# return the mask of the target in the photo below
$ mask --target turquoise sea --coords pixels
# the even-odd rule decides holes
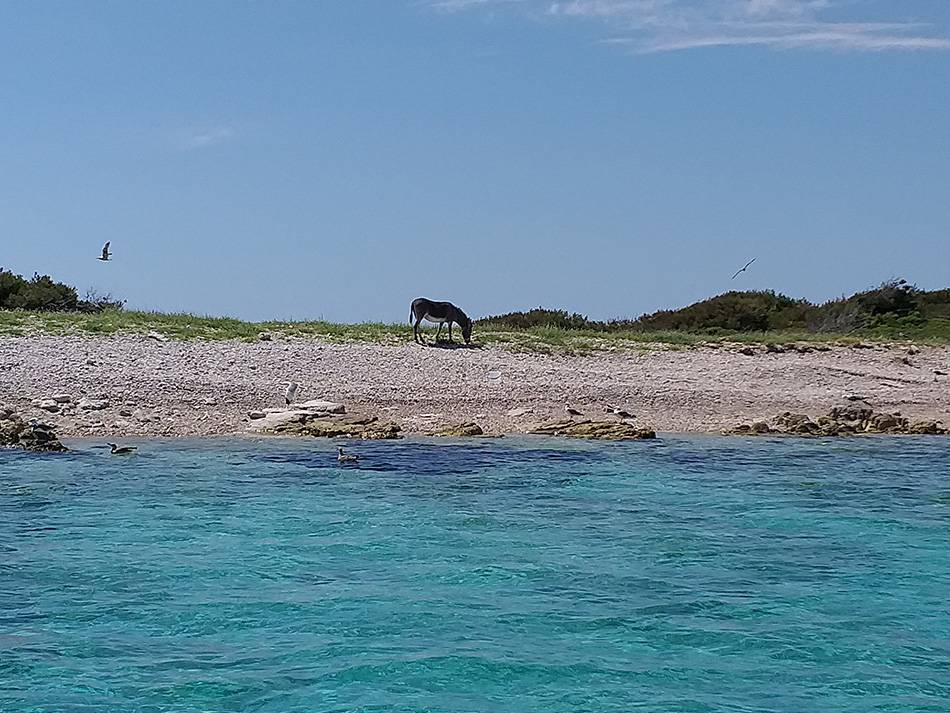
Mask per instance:
[[[0,452],[0,712],[327,712],[332,711],[559,712],[950,711],[950,442],[937,439],[757,440],[670,437],[653,442],[602,445],[539,439],[480,440],[454,444],[423,441],[352,444],[363,460],[359,468],[338,466],[333,443],[241,440],[144,442],[135,457],[113,457],[80,441],[67,457]]]

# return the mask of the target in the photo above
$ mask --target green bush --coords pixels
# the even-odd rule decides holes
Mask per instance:
[[[125,302],[113,299],[110,295],[101,296],[91,290],[84,300],[80,300],[76,288],[65,284],[56,282],[49,276],[35,273],[32,279],[28,280],[8,270],[0,268],[0,309],[46,312],[80,311],[85,312],[99,312],[109,309],[122,309]]]
[[[921,320],[934,319],[950,320],[950,289],[928,292],[922,291],[902,280],[893,280],[874,288],[819,305],[770,291],[728,292],[676,310],[663,310],[631,319],[595,321],[577,313],[540,308],[484,318],[478,322],[484,328],[521,330],[552,327],[567,330],[583,330],[605,332],[688,332],[713,336],[722,334],[776,331],[808,331],[818,333],[847,333],[878,328],[903,329],[921,325]]]

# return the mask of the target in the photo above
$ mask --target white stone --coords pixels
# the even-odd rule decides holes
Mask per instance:
[[[51,399],[56,402],[62,404],[69,403],[72,401],[72,397],[67,394],[57,394],[52,396],[51,395]]]
[[[47,411],[54,414],[60,410],[60,406],[58,402],[53,399],[40,399],[32,402],[32,405],[37,408]]]
[[[102,410],[107,408],[111,405],[108,400],[100,399],[91,399],[83,397],[78,403],[78,407],[83,410]]]

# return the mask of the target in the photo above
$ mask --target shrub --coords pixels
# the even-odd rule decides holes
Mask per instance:
[[[7,296],[4,306],[9,309],[17,309],[41,311],[68,311],[76,309],[78,302],[78,295],[75,288],[61,283],[56,283],[47,275],[40,275],[36,273],[30,281],[22,283]]]
[[[572,330],[595,328],[595,323],[590,322],[584,315],[576,313],[569,313],[564,310],[550,310],[539,307],[529,311],[513,312],[495,316],[491,316],[478,320],[479,326],[501,329],[527,329],[539,327],[551,327]]]
[[[0,309],[16,309],[45,312],[75,311],[90,312],[99,312],[109,309],[123,309],[124,301],[116,300],[110,295],[100,295],[93,290],[88,291],[84,300],[80,300],[74,287],[54,281],[50,276],[35,274],[31,280],[27,280],[11,271],[0,268]]]
[[[90,289],[79,303],[77,307],[78,311],[86,313],[100,313],[106,311],[115,311],[124,309],[125,301],[114,299],[111,294],[100,295],[95,289]]]

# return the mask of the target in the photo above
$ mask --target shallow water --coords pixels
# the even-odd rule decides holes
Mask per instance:
[[[337,466],[331,444],[287,441],[148,442],[134,458],[112,457],[81,442],[71,456],[45,458],[0,451],[0,711],[275,711],[545,711],[950,711],[950,446],[938,439],[794,441],[669,438],[654,442],[596,445],[539,440],[368,443],[353,447],[364,457],[360,468]]]

